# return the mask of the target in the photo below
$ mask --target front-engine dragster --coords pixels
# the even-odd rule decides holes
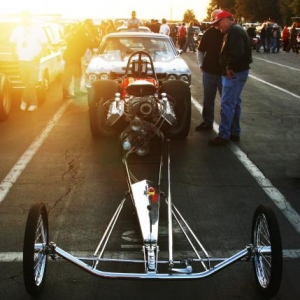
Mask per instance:
[[[40,293],[44,284],[48,257],[54,260],[61,258],[96,276],[113,279],[168,280],[187,280],[207,278],[238,261],[249,261],[253,263],[255,279],[260,292],[266,297],[273,297],[279,289],[282,272],[282,249],[280,231],[276,217],[271,208],[259,205],[254,214],[251,232],[251,242],[240,251],[228,258],[220,258],[211,256],[173,203],[171,191],[171,170],[170,147],[172,138],[185,138],[189,131],[191,112],[191,96],[189,86],[180,80],[168,80],[159,87],[150,54],[141,50],[132,54],[129,58],[125,75],[120,81],[108,80],[98,80],[93,82],[89,104],[90,126],[92,134],[98,137],[119,134],[123,162],[128,189],[115,211],[94,252],[89,256],[82,257],[70,254],[49,240],[48,215],[45,204],[41,202],[33,205],[30,210],[27,221],[24,240],[23,257],[24,282],[28,293],[35,296]],[[125,203],[129,198],[140,229],[141,242],[139,255],[136,259],[129,258],[111,257],[107,256],[107,246]],[[147,155],[151,153],[150,141],[158,143],[158,175],[157,182],[146,179],[139,180],[132,172],[130,157],[135,156],[145,164]],[[173,225],[175,221],[191,249],[184,257],[179,257],[174,248]],[[164,207],[166,208],[168,245],[159,245],[160,219]],[[167,192],[162,191],[162,182],[163,166],[167,166]],[[161,255],[163,247],[167,250],[165,256]],[[144,173],[147,167],[141,169]]]

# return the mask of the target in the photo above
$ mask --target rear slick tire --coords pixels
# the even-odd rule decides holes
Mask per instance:
[[[178,139],[182,139],[186,138],[189,132],[191,120],[191,94],[189,85],[185,82],[181,80],[170,80],[162,83],[161,89],[161,93],[166,93],[168,98],[171,103],[175,101],[174,110],[177,122],[177,124],[169,129],[166,133],[167,137]]]
[[[114,129],[106,124],[108,108],[106,107],[105,102],[109,100],[114,99],[115,95],[119,90],[119,87],[117,82],[113,80],[98,80],[93,82],[91,90],[89,94],[89,112],[90,128],[91,132],[94,137],[105,137],[114,136],[116,133]]]

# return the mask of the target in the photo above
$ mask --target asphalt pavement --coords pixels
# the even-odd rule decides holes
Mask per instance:
[[[202,99],[203,95],[201,73],[197,65],[196,55],[191,52],[182,54],[192,70],[192,91],[193,101],[191,130],[185,141],[171,141],[171,176],[173,201],[210,254],[216,256],[227,257],[242,249],[250,243],[251,227],[254,210],[260,204],[271,206],[277,216],[282,237],[284,264],[282,283],[276,299],[284,300],[299,299],[300,295],[298,280],[300,273],[300,206],[299,202],[300,184],[300,152],[300,107],[299,76],[300,68],[299,55],[282,52],[275,54],[253,52],[254,61],[242,97],[242,128],[241,141],[217,148],[208,146],[208,140],[217,134],[220,117],[219,97],[217,97],[214,130],[202,133],[193,130],[201,121]],[[46,203],[49,213],[50,238],[67,252],[84,254],[93,253],[116,208],[126,192],[126,182],[119,154],[117,139],[93,139],[89,129],[87,101],[85,95],[67,102],[62,101],[61,83],[57,82],[52,86],[46,103],[33,113],[14,110],[8,121],[0,123],[0,277],[1,299],[30,299],[24,288],[22,265],[22,252],[25,223],[30,206],[39,200]],[[206,279],[191,281],[137,281],[107,280],[94,277],[64,261],[49,261],[45,287],[39,299],[150,299],[154,297],[172,299],[263,299],[256,288],[251,263],[239,262]],[[111,238],[109,251],[112,256],[125,258],[134,255],[140,255],[140,237],[133,209],[128,202]],[[162,256],[167,252],[167,220],[162,214],[160,239]],[[175,252],[181,256],[188,250],[175,224]],[[152,177],[155,173],[154,162],[150,161],[147,167],[147,174]],[[137,176],[143,178],[143,168],[137,167]],[[167,191],[167,177],[164,171],[163,188]]]

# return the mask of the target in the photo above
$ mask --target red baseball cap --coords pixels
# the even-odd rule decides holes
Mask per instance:
[[[227,18],[232,18],[232,14],[227,11],[223,11],[221,12],[218,14],[217,14],[215,18],[211,24],[213,25],[217,24],[220,20]]]

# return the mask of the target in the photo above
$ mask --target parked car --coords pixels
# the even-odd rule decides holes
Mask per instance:
[[[105,36],[98,50],[94,55],[87,68],[86,75],[86,88],[89,90],[93,81],[99,79],[105,80],[108,79],[120,79],[125,74],[125,70],[128,58],[133,51],[147,51],[152,57],[156,73],[160,82],[168,80],[180,79],[190,85],[191,83],[191,72],[187,64],[181,57],[179,52],[175,47],[170,37],[162,34],[138,32],[120,32],[118,33],[112,33]]]
[[[11,33],[19,24],[18,20],[8,19],[10,20],[0,20],[0,120],[5,120],[8,116],[11,110],[13,103],[18,101],[17,91],[21,91],[24,87],[21,79],[19,73],[18,61],[13,57],[12,50],[12,46],[9,40]],[[40,61],[39,82],[37,87],[38,101],[41,105],[46,99],[46,93],[51,83],[62,74],[64,67],[64,62],[62,57],[65,46],[65,42],[62,35],[59,24],[47,22],[40,23],[40,24],[44,30],[48,39],[48,52],[46,56],[42,57]]]
[[[140,110],[140,117],[147,118],[151,115],[152,121],[157,117],[157,121],[161,120],[160,114],[165,118],[177,119],[177,124],[168,134],[178,138],[184,138],[188,134],[191,116],[191,96],[190,92],[191,72],[185,61],[181,58],[170,37],[162,34],[135,32],[121,32],[107,35],[102,42],[98,51],[94,56],[88,66],[86,73],[86,86],[88,93],[88,99],[91,131],[94,136],[111,135],[114,131],[106,123],[114,123],[113,119],[118,119],[120,113],[124,122],[128,121],[126,117]],[[170,103],[170,115],[166,116],[167,112],[160,110],[164,92],[167,96],[168,101],[164,109],[168,109]],[[124,108],[119,111],[108,105],[115,99],[115,103],[124,103]],[[174,110],[175,118],[172,112]]]

